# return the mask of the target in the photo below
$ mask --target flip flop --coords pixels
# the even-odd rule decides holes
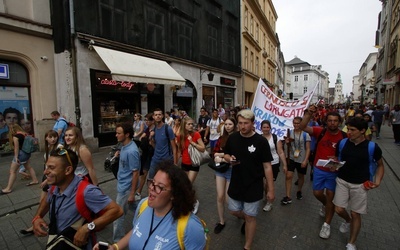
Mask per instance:
[[[26,186],[30,186],[39,184],[39,182],[31,182],[27,184],[26,185]]]
[[[24,229],[20,230],[20,233],[24,235],[30,235],[34,234],[33,230],[27,230]]]
[[[0,195],[4,195],[9,194],[13,191],[7,192],[2,191],[4,190],[0,190]]]

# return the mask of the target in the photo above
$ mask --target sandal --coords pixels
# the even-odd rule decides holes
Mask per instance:
[[[0,195],[4,195],[9,194],[13,191],[5,192],[2,190],[1,189]]]
[[[31,182],[27,184],[26,185],[26,186],[30,186],[39,184],[39,182]]]

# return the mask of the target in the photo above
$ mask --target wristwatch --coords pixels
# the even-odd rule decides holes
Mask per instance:
[[[94,222],[90,222],[92,223],[88,223],[87,228],[91,231],[93,231],[94,230],[96,225],[95,226]]]

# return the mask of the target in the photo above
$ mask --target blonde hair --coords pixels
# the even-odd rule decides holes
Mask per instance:
[[[70,145],[66,145],[66,148],[70,149],[78,153],[81,146],[86,146],[86,144],[81,131],[80,128],[76,127],[68,127],[65,132],[70,131],[72,131],[75,136],[75,141]]]
[[[181,119],[180,129],[179,132],[180,140],[178,146],[181,151],[185,149],[185,140],[189,133],[186,129],[186,125],[189,121],[193,121],[193,119],[187,116]]]
[[[253,112],[251,110],[247,109],[244,109],[240,111],[237,115],[237,117],[241,117],[245,119],[250,120],[253,122],[254,122],[255,118],[255,116]]]
[[[26,132],[17,124],[13,124],[9,129],[8,138],[10,143],[11,149],[14,149],[14,144],[13,137],[19,132],[23,133],[25,136]]]

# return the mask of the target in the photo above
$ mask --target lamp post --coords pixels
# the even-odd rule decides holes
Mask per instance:
[[[361,101],[360,105],[363,105],[364,99],[364,93],[365,85],[363,82],[360,86],[361,90]]]

